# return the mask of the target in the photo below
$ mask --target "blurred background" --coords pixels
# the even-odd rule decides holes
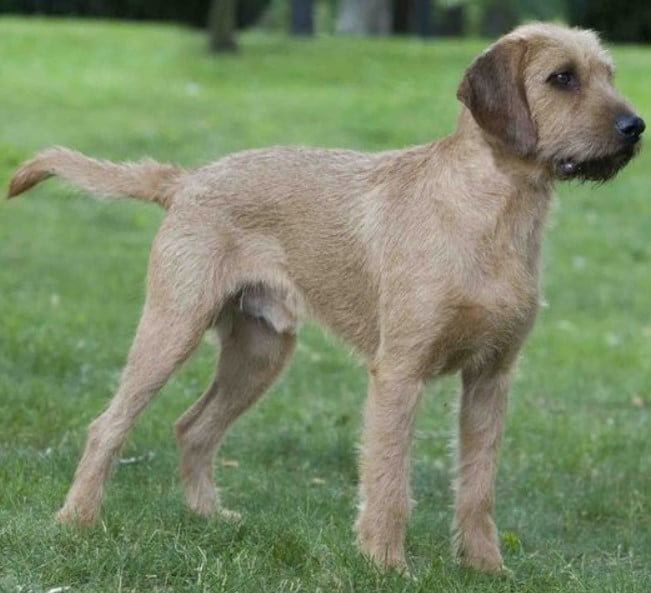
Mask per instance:
[[[376,592],[517,593],[651,592],[651,519],[651,199],[651,150],[647,147],[614,181],[601,185],[562,183],[549,218],[539,320],[525,347],[513,389],[502,457],[496,509],[506,563],[516,577],[495,579],[462,572],[451,564],[448,535],[451,509],[449,435],[454,422],[457,377],[447,377],[430,385],[415,426],[413,482],[417,505],[409,528],[408,553],[415,580],[379,574],[356,553],[350,529],[356,506],[356,450],[367,375],[346,348],[309,324],[302,328],[293,364],[262,401],[231,429],[216,464],[225,504],[243,513],[243,524],[198,520],[185,513],[176,474],[177,454],[170,427],[210,381],[215,361],[215,347],[207,339],[137,423],[109,488],[101,526],[90,531],[62,530],[50,520],[67,489],[85,439],[85,426],[104,408],[116,384],[143,304],[148,251],[164,212],[148,203],[96,201],[54,179],[24,197],[0,205],[0,592],[109,591],[220,593]],[[105,159],[136,160],[146,156],[191,167],[237,150],[280,144],[384,150],[431,141],[453,131],[460,106],[454,95],[465,67],[490,41],[520,22],[533,19],[552,20],[598,29],[617,63],[616,85],[648,123],[651,116],[651,0],[0,0],[0,188],[6,187],[18,164],[46,146],[62,144]]]
[[[210,46],[215,50],[234,50],[236,46],[236,31],[255,26],[270,30],[285,30],[297,35],[307,36],[322,33],[365,35],[415,35],[424,37],[478,35],[492,37],[502,34],[523,20],[558,20],[599,30],[609,41],[632,42],[651,42],[651,2],[646,0],[341,0],[4,0],[0,4],[0,13],[28,14],[179,22],[195,27],[207,27],[210,33]]]

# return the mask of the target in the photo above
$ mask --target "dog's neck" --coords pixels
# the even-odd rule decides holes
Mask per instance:
[[[458,145],[462,152],[469,154],[483,152],[492,156],[492,163],[496,170],[505,177],[512,178],[514,183],[521,187],[523,183],[529,186],[537,192],[545,192],[551,195],[554,179],[551,167],[538,161],[535,157],[523,157],[515,152],[500,140],[485,132],[477,123],[468,108],[463,107],[458,119],[457,128],[449,138],[454,144]]]
[[[499,195],[503,198],[494,212],[498,231],[493,240],[514,246],[528,261],[528,266],[533,276],[537,276],[540,248],[544,226],[553,193],[553,177],[547,166],[542,166],[533,158],[522,158],[480,128],[468,110],[464,108],[460,115],[457,129],[441,143],[440,149],[453,159],[459,161],[459,166],[468,170],[468,175],[478,177],[468,185],[483,188],[482,192],[468,195],[468,199],[477,202],[476,207],[486,211],[485,194]],[[468,164],[473,164],[472,168],[468,169]]]

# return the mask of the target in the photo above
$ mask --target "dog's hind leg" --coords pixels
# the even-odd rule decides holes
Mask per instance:
[[[271,384],[281,371],[294,349],[295,339],[293,332],[279,332],[266,322],[236,310],[230,323],[225,324],[219,329],[222,347],[217,373],[210,388],[178,419],[175,429],[180,450],[180,473],[188,506],[199,514],[208,515],[218,510],[227,518],[237,518],[237,514],[219,508],[218,494],[214,482],[213,464],[215,455],[221,440],[229,425],[256,401]]]
[[[197,240],[184,229],[174,235],[174,221],[168,217],[152,249],[148,281],[148,294],[136,334],[123,371],[117,393],[105,411],[91,423],[85,449],[64,505],[58,514],[58,519],[65,522],[90,523],[97,517],[103,497],[104,485],[112,464],[136,418],[171,375],[195,349],[207,328],[213,323],[224,297],[216,293],[214,278],[208,274],[210,259],[196,246]]]
[[[96,519],[102,501],[104,485],[112,464],[137,416],[165,383],[174,370],[184,361],[195,348],[209,323],[209,316],[173,314],[147,302],[116,394],[105,411],[90,424],[85,451],[77,468],[74,480],[63,507],[58,514],[58,519],[65,522],[89,523]]]

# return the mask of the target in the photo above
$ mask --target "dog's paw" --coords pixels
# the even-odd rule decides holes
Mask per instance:
[[[415,580],[403,556],[390,556],[384,553],[367,549],[360,545],[360,551],[364,557],[368,559],[381,573],[395,572],[407,579]]]
[[[64,505],[55,515],[55,521],[61,524],[83,527],[87,527],[95,523],[97,517],[97,513],[87,510],[85,511],[75,507],[71,507],[68,505]]]
[[[381,572],[394,571],[398,572],[410,578],[410,573],[406,563],[401,536],[394,536],[391,541],[387,541],[376,533],[366,527],[363,520],[359,520],[356,525],[357,537],[357,545],[363,555],[373,562]]]
[[[199,482],[186,486],[185,498],[187,507],[194,513],[204,517],[210,517],[219,511],[219,499],[217,491],[212,483],[203,483]]]
[[[234,523],[242,521],[242,516],[239,512],[232,510],[224,508],[219,508],[217,511],[218,516],[222,519],[228,522],[232,522]]]
[[[216,490],[212,490],[209,496],[197,497],[191,497],[186,500],[188,508],[194,513],[206,518],[215,517],[230,522],[239,522],[242,518],[240,513],[220,506],[216,494]]]
[[[462,557],[458,559],[461,566],[473,569],[477,571],[492,574],[508,573],[510,571],[505,566],[501,560],[497,561],[493,559],[489,559],[481,557]]]
[[[482,572],[494,574],[508,573],[508,569],[504,565],[502,557],[497,547],[488,546],[480,550],[473,550],[472,552],[462,549],[458,550],[456,556],[460,565]]]
[[[453,530],[453,537],[452,541],[453,553],[460,565],[485,573],[498,574],[504,571],[505,569],[497,537],[497,531],[494,523],[490,516],[486,516],[483,521],[478,521],[471,523],[466,522],[463,529],[455,526]]]

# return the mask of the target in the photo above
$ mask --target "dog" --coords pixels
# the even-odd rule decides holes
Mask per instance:
[[[9,198],[17,195],[55,174],[93,193],[154,201],[168,210],[151,250],[144,310],[114,399],[89,428],[87,444],[58,520],[85,524],[97,519],[109,470],[138,414],[195,348],[208,328],[217,328],[222,350],[213,383],[176,423],[181,478],[188,507],[204,516],[219,512],[233,519],[238,515],[221,507],[213,476],[214,455],[227,427],[259,398],[279,374],[292,354],[300,319],[314,318],[358,350],[368,363],[369,391],[365,407],[360,459],[360,511],[355,525],[359,546],[380,568],[405,567],[404,538],[410,507],[410,443],[414,416],[424,381],[446,373],[461,374],[453,543],[459,562],[482,571],[500,571],[503,565],[491,507],[510,378],[519,350],[536,317],[539,298],[539,258],[543,229],[556,179],[609,180],[636,154],[645,124],[613,86],[613,63],[594,32],[541,23],[522,25],[493,44],[469,65],[456,92],[462,106],[455,132],[428,145],[372,154],[347,150],[277,147],[236,153],[194,170],[148,161],[120,164],[93,159],[62,147],[45,150],[19,168],[10,182]]]

